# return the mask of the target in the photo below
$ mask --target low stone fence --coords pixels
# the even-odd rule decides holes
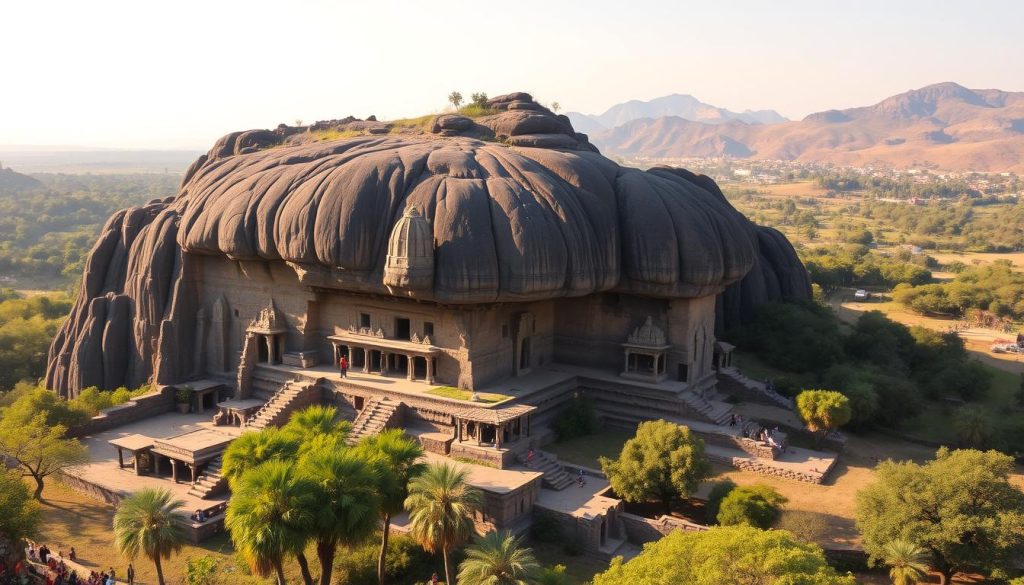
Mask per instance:
[[[67,435],[71,437],[79,438],[108,430],[127,424],[132,423],[175,410],[175,391],[173,386],[163,386],[150,393],[133,399],[125,403],[104,410],[90,419],[89,423],[69,429]]]
[[[622,521],[622,526],[625,531],[626,540],[635,544],[641,544],[656,541],[676,530],[693,531],[701,531],[708,530],[707,526],[671,516],[662,515],[656,519],[651,519],[629,513],[618,513],[618,519]]]

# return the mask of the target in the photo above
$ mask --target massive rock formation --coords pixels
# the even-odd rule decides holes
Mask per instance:
[[[88,386],[135,386],[151,379],[164,384],[194,374],[197,352],[187,351],[198,325],[194,276],[190,267],[197,255],[222,255],[238,261],[287,262],[301,282],[316,287],[407,297],[452,304],[534,300],[615,291],[665,298],[716,295],[731,285],[722,314],[740,319],[753,304],[785,294],[809,295],[804,270],[781,234],[756,227],[730,206],[712,180],[679,169],[657,168],[646,171],[621,167],[603,156],[568,122],[519,92],[490,100],[491,115],[472,119],[456,115],[438,116],[424,131],[373,121],[341,120],[312,127],[238,132],[225,136],[189,168],[177,197],[118,212],[106,225],[89,258],[77,304],[51,347],[47,385],[69,396]],[[389,238],[396,223],[413,207],[427,220],[434,237],[433,279],[419,276],[410,288],[389,287],[384,275]]]

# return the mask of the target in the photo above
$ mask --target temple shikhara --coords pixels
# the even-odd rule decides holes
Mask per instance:
[[[153,383],[155,392],[94,420],[94,451],[117,448],[119,472],[154,482],[181,481],[196,505],[221,506],[228,495],[218,472],[222,447],[241,432],[284,423],[292,412],[311,404],[332,404],[353,423],[353,441],[387,427],[402,427],[434,457],[454,457],[472,467],[474,482],[488,493],[487,509],[478,522],[506,528],[520,524],[573,473],[541,450],[553,437],[551,426],[574,396],[588,399],[605,426],[631,427],[653,418],[681,421],[721,449],[721,461],[784,475],[798,473],[730,422],[731,409],[718,392],[719,383],[744,384],[731,368],[730,347],[715,335],[740,322],[761,302],[811,294],[807,275],[788,242],[775,230],[756,226],[730,206],[712,179],[673,168],[627,169],[604,157],[567,122],[522,93],[490,100],[492,114],[476,119],[442,114],[420,131],[374,121],[347,120],[228,134],[190,167],[177,196],[120,212],[110,219],[89,258],[77,304],[51,348],[46,384],[67,397],[93,385],[104,389]],[[617,499],[575,517],[582,538],[597,550],[625,534],[615,519]],[[162,436],[146,420],[180,420],[192,416],[197,426]],[[170,412],[183,388],[189,395],[187,415]],[[527,470],[521,462],[531,448],[541,463]],[[103,474],[82,471],[83,483]]]

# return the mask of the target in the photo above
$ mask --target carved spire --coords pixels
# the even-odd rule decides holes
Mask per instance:
[[[432,228],[415,206],[410,205],[394,227],[389,238],[387,258],[382,282],[388,287],[415,290],[424,290],[432,288],[434,272],[434,248]]]

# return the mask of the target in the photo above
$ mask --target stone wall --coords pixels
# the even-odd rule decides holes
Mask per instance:
[[[558,362],[589,367],[612,368],[616,371],[621,371],[624,365],[624,354],[622,345],[633,330],[643,324],[647,316],[651,316],[654,324],[667,333],[668,321],[666,316],[669,303],[666,299],[655,299],[615,293],[604,293],[585,297],[560,299],[555,302],[555,358]]]
[[[93,417],[84,425],[69,429],[68,436],[73,437],[83,437],[162,414],[175,410],[174,386],[162,386],[157,390],[146,395],[135,398],[128,402],[105,410]]]
[[[697,531],[708,530],[707,526],[698,524],[670,516],[663,515],[655,519],[651,519],[628,513],[619,513],[618,518],[622,523],[628,541],[635,544],[642,544],[659,540],[663,537],[676,530]]]

